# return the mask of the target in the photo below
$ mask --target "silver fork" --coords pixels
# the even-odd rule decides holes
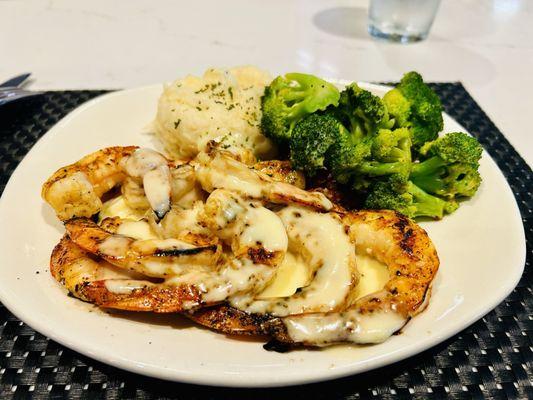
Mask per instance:
[[[4,105],[11,102],[25,98],[39,96],[44,92],[31,91],[25,90],[20,87],[27,81],[30,75],[29,73],[20,75],[0,84],[0,106]]]

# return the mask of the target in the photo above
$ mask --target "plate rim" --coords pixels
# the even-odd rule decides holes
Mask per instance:
[[[371,363],[356,367],[348,364],[337,367],[333,370],[320,371],[304,376],[293,376],[289,374],[277,379],[258,382],[244,382],[240,379],[224,374],[207,373],[200,375],[183,370],[179,371],[159,366],[142,366],[135,363],[91,350],[76,342],[71,340],[68,333],[58,332],[42,323],[38,318],[9,298],[0,284],[0,300],[6,308],[18,318],[38,332],[62,345],[83,355],[105,364],[138,374],[171,381],[212,386],[239,387],[276,387],[315,383],[355,375],[396,363],[407,358],[412,357],[448,339],[476,322],[491,311],[511,293],[521,279],[525,266],[527,252],[525,238],[525,231],[516,197],[503,173],[487,151],[483,152],[496,167],[497,171],[501,174],[511,195],[514,214],[520,222],[520,232],[522,253],[520,259],[521,267],[516,269],[516,274],[501,291],[502,295],[495,297],[489,303],[484,303],[467,323],[432,336],[413,349],[413,346],[379,355],[379,359],[373,359]],[[25,164],[26,160],[42,147],[45,142],[55,135],[55,132],[92,106],[111,97],[127,95],[132,92],[161,88],[163,84],[153,84],[106,93],[98,96],[80,105],[70,112],[55,124],[44,134],[39,138],[13,171],[5,187],[0,200],[0,211],[4,206],[4,196],[17,178]],[[357,82],[366,88],[374,88],[378,90],[388,89],[388,86],[362,82]],[[344,80],[330,80],[341,85],[352,81]],[[448,114],[443,113],[456,122],[465,132],[469,132]]]

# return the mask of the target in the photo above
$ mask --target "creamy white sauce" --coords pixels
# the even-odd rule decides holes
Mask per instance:
[[[192,268],[192,266],[180,261],[176,260],[172,263],[168,260],[162,259],[152,259],[154,258],[143,260],[142,265],[138,268],[141,268],[145,275],[156,277],[166,278],[169,276],[181,276],[189,272]]]
[[[285,298],[266,300],[253,300],[250,295],[238,296],[230,299],[230,303],[236,308],[253,313],[268,313],[279,316],[312,312],[327,312],[339,307],[345,302],[356,281],[355,250],[341,222],[331,214],[324,214],[315,212],[299,207],[290,206],[285,208],[278,213],[287,231],[291,249],[296,249],[303,256],[311,270],[315,273],[315,277],[308,286],[292,296]]]
[[[153,230],[163,238],[171,238],[184,237],[181,235],[186,235],[189,233],[198,234],[202,234],[207,236],[211,236],[211,232],[205,227],[199,224],[199,216],[204,207],[204,203],[200,201],[196,201],[190,208],[186,209],[179,208],[178,206],[173,206],[169,212],[159,224],[155,224],[153,220],[150,221]]]
[[[98,245],[98,249],[101,254],[114,258],[124,258],[127,254],[133,240],[133,239],[126,237],[118,235],[111,235]]]
[[[117,279],[117,280],[109,279],[105,281],[105,286],[107,290],[115,294],[129,294],[137,289],[142,289],[149,286],[154,286],[151,282],[146,281],[124,280]]]
[[[173,238],[167,239],[136,240],[131,243],[131,250],[139,255],[152,255],[160,251],[177,251],[197,248],[197,247],[189,243]]]
[[[127,269],[121,268],[113,265],[103,260],[99,260],[98,262],[95,281],[96,280],[121,279],[136,280],[142,280],[146,278],[146,276]]]
[[[263,182],[256,173],[245,165],[229,157],[217,154],[211,159],[206,153],[201,153],[198,157],[199,163],[195,166],[196,176],[201,185],[206,191],[211,192],[218,188],[222,188],[227,190],[246,195],[253,198],[261,198],[265,182]]]
[[[286,251],[288,244],[288,240],[284,225],[277,214],[262,206],[259,202],[246,200],[234,193],[224,189],[217,189],[209,197],[206,204],[207,218],[211,224],[211,228],[215,230],[215,234],[227,243],[232,245],[233,251],[246,250],[246,248],[262,248],[270,252]]]
[[[174,275],[183,275],[188,269],[198,265],[206,267],[216,264],[220,255],[213,246],[199,247],[177,239],[158,239],[138,240],[117,234],[112,234],[98,246],[99,252],[104,256],[112,258],[117,264],[148,276],[165,278]],[[186,250],[196,250],[190,253]]]
[[[166,165],[161,165],[146,173],[143,178],[143,185],[146,196],[152,209],[160,219],[170,210],[170,200],[171,188],[169,167]]]
[[[286,183],[274,181],[269,177],[226,155],[218,153],[212,158],[202,152],[197,158],[199,162],[195,167],[197,179],[205,191],[211,192],[219,188],[242,194],[248,197],[267,200],[279,204],[304,204],[314,208],[325,210],[330,210],[333,205],[321,192],[308,192]]]
[[[356,310],[349,310],[341,313],[321,314],[313,314],[298,316],[292,316],[283,318],[289,337],[296,342],[313,344],[318,346],[341,342],[349,342],[360,344],[381,343],[403,327],[408,319],[390,310],[380,310],[372,313],[362,314]]]
[[[233,251],[239,252],[240,256],[230,255],[224,259],[222,263],[203,268],[190,268],[181,275],[168,279],[167,283],[174,285],[184,284],[196,286],[202,293],[202,299],[207,302],[217,302],[225,300],[230,296],[242,293],[256,293],[262,290],[271,280],[276,270],[275,266],[261,264],[249,259],[246,251],[241,251],[250,248],[262,248],[270,252],[287,252],[288,240],[285,228],[278,215],[257,203],[246,201],[233,193],[223,190],[216,190],[207,201],[206,209],[210,210],[209,215],[210,220],[215,223],[214,232],[217,236],[231,244]]]
[[[103,204],[102,208],[99,214],[99,222],[108,217],[118,217],[122,219],[135,220],[139,220],[143,218],[143,213],[140,212],[128,206],[128,205],[125,201],[123,196],[119,196],[107,201]]]
[[[408,322],[408,318],[396,312],[394,304],[389,307],[383,307],[372,312],[361,313],[356,305],[342,312],[333,313],[298,315],[284,317],[282,320],[286,327],[288,336],[296,342],[310,344],[318,346],[325,346],[333,343],[348,342],[359,344],[381,343],[398,331]],[[386,265],[368,255],[373,253],[369,247],[359,247],[359,251],[364,252],[356,254],[358,270],[361,274],[359,283],[351,294],[352,301],[372,294],[373,297],[381,298],[384,305],[387,293],[382,289],[389,279],[389,272]]]
[[[146,148],[141,148],[134,151],[125,161],[124,168],[128,175],[134,177],[141,178],[148,172],[162,165],[168,165],[168,163],[164,156],[153,150]]]
[[[139,240],[151,240],[158,239],[157,235],[153,231],[150,225],[147,221],[143,220],[137,221],[130,221],[126,220],[120,224],[117,230],[117,234],[130,237]]]
[[[160,220],[170,210],[171,176],[167,160],[159,153],[150,149],[142,148],[136,150],[132,155],[128,157],[124,163],[124,170],[132,177],[142,179],[145,193],[152,209]]]
[[[231,262],[221,270],[217,276],[201,283],[205,286],[206,292],[203,296],[203,299],[208,302],[215,302],[225,300],[229,296],[233,294],[252,289],[256,285],[258,281],[270,278],[273,269],[267,266],[261,265],[256,265],[246,260],[236,260],[236,262]]]
[[[243,228],[240,237],[241,246],[259,246],[271,252],[282,251],[286,251],[288,244],[288,238],[283,224],[280,218],[272,211],[264,207],[258,207],[254,208],[248,207],[243,217]]]
[[[259,264],[255,264],[249,260],[243,259],[236,259],[229,261],[215,272],[203,269],[198,269],[190,268],[180,276],[176,276],[167,280],[166,283],[172,285],[193,285],[201,292],[202,300],[208,303],[220,302],[225,300],[230,296],[244,291],[248,291],[263,287],[265,283],[271,279],[275,269],[269,266]]]
[[[217,190],[211,194],[207,202],[209,211],[212,213],[208,218],[213,218],[217,230],[216,234],[222,239],[230,239],[236,234],[234,229],[238,218],[242,218],[246,211],[246,208],[242,199],[230,192],[225,190]],[[214,207],[210,206],[214,203]]]

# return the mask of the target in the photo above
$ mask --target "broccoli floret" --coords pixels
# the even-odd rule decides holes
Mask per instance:
[[[457,209],[458,205],[454,200],[447,201],[427,193],[412,182],[403,178],[398,175],[393,175],[387,180],[375,182],[370,189],[364,205],[368,208],[375,209],[390,209],[398,211],[411,218],[422,217],[426,217],[440,219],[446,214],[452,213]]]
[[[342,129],[336,142],[332,145],[327,159],[328,165],[333,175],[337,181],[343,184],[347,184],[350,180],[357,172],[358,167],[367,159],[371,156],[372,144],[371,138],[367,137],[357,140],[354,137],[348,130]]]
[[[443,136],[431,142],[426,143],[420,150],[421,162],[413,164],[411,175],[412,181],[427,192],[451,199],[458,197],[472,197],[476,192],[481,182],[481,178],[478,171],[482,148],[475,138],[460,132],[454,132]]]
[[[330,111],[342,122],[346,129],[332,148],[329,157],[328,164],[336,180],[344,184],[350,183],[359,190],[367,187],[370,183],[369,176],[379,176],[398,172],[399,164],[394,164],[397,160],[392,161],[394,151],[382,160],[380,156],[398,144],[391,141],[389,149],[378,150],[392,137],[387,137],[386,128],[390,128],[394,121],[390,120],[388,113],[380,98],[361,88],[354,83],[347,86],[345,90],[341,93],[338,107]],[[392,132],[389,136],[395,136]]]
[[[356,83],[352,83],[343,90],[340,95],[339,105],[335,111],[336,115],[352,134],[355,140],[359,140],[366,136],[374,134],[380,128],[390,128],[394,122],[390,120],[388,112],[381,99],[370,92],[359,87]]]
[[[319,170],[325,168],[324,161],[325,163],[326,154],[330,148],[338,139],[345,129],[338,120],[331,115],[327,114],[317,114],[316,113],[308,116],[297,123],[294,128],[290,140],[290,158],[293,167],[307,172],[311,177]]]
[[[386,179],[374,180],[368,189],[368,194],[364,206],[371,208],[384,208],[397,210],[412,218],[421,217],[442,218],[444,214],[453,213],[458,207],[457,197],[474,195],[482,179],[477,171],[482,150],[477,140],[463,133],[451,133],[426,144],[420,149],[421,162],[411,164],[411,170],[409,175],[393,174]],[[375,143],[385,142],[379,149],[386,154],[381,154],[382,159],[386,158],[388,132],[384,133],[382,140]]]
[[[407,129],[401,128],[396,130],[380,129],[374,136],[366,136],[358,142],[349,133],[342,136],[338,143],[332,146],[330,166],[334,176],[340,183],[348,183],[351,178],[354,189],[359,190],[367,188],[376,177],[398,174],[407,179],[409,175],[411,162],[411,146],[410,135]]]
[[[320,110],[324,110],[329,106],[338,104],[340,93],[334,85],[312,75],[297,73],[289,73],[284,76],[278,76],[270,85],[265,88],[265,92],[262,98],[262,114],[261,127],[264,133],[279,143],[286,143],[290,137],[295,124],[306,116]]]
[[[449,163],[461,162],[471,164],[478,164],[482,154],[483,149],[477,140],[473,137],[461,132],[451,132],[431,142],[425,144],[420,150],[421,158],[428,158],[433,156],[437,156]]]
[[[396,87],[385,94],[383,101],[391,117],[395,118],[395,126],[409,128],[412,136],[413,147],[417,149],[427,142],[436,139],[439,132],[443,129],[442,106],[440,100],[434,91],[424,83],[421,75],[416,72],[409,72],[403,76],[400,82]]]
[[[406,177],[409,175],[411,163],[411,143],[410,134],[408,130],[404,128],[400,128],[395,130],[385,129],[380,129],[372,141],[372,161],[368,161],[361,167],[361,172],[369,174],[373,176],[386,175],[393,173],[399,173]]]

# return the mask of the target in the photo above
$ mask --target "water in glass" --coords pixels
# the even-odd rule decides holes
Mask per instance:
[[[369,32],[372,36],[393,41],[405,43],[420,41],[426,38],[433,22],[440,2],[440,0],[371,0],[369,11]]]

